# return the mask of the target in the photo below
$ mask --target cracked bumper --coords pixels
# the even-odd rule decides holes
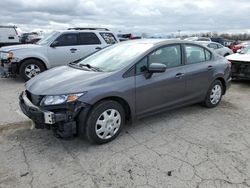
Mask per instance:
[[[90,108],[91,107],[87,104],[80,102],[78,102],[66,104],[55,106],[51,106],[45,109],[39,108],[40,107],[34,105],[29,99],[26,94],[26,92],[22,92],[20,96],[19,97],[19,105],[23,113],[32,120],[35,124],[35,128],[39,129],[48,128],[52,128],[55,132],[57,136],[62,137],[70,137],[75,134],[77,133],[77,130],[76,119],[81,110],[87,113]]]
[[[36,123],[43,124],[49,124],[51,125],[56,123],[60,121],[64,121],[68,119],[67,118],[66,115],[62,114],[55,114],[54,112],[42,110],[37,107],[38,106],[33,105],[26,95],[25,92],[21,92],[23,93],[19,96],[19,104],[22,111],[25,115],[31,119]]]

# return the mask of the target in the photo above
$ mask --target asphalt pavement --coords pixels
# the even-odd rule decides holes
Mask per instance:
[[[250,82],[234,82],[231,88],[218,107],[213,109],[209,109],[196,105],[160,114],[146,118],[132,125],[128,125],[114,141],[105,145],[95,146],[80,138],[76,138],[69,140],[63,140],[55,138],[51,131],[22,128],[18,130],[11,129],[0,132],[0,188],[13,187],[38,188],[75,187],[100,187],[131,188],[135,187],[142,188],[152,187],[161,188],[246,188],[250,186]],[[26,120],[18,113],[17,100],[18,94],[23,88],[23,82],[12,80],[0,80],[1,88],[1,106],[6,103],[1,110],[6,115],[1,115],[1,122],[4,117],[6,122],[13,122],[19,120]],[[13,115],[8,117],[8,113]]]

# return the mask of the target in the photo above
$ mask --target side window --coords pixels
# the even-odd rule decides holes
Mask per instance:
[[[168,67],[166,68],[176,67],[181,65],[181,46],[179,45],[170,45],[172,46],[168,46],[160,48],[155,51],[148,56],[148,60],[149,64],[156,63],[161,63],[166,65]]]
[[[101,44],[100,40],[99,39],[96,35],[95,33],[79,33],[79,41],[80,45],[90,45]]]
[[[147,71],[148,63],[148,58],[146,57],[144,58],[139,62],[136,64],[136,75],[143,73],[146,69]]]
[[[218,45],[214,43],[210,43],[209,45],[208,43],[208,47],[214,49],[218,49]]]
[[[100,33],[100,34],[107,44],[113,44],[117,43],[117,41],[113,34],[111,33]]]
[[[77,34],[64,34],[60,36],[56,41],[58,41],[58,46],[73,46],[78,45],[78,43]]]
[[[205,50],[206,61],[210,61],[212,59],[212,55],[211,52],[210,52],[207,50]]]
[[[186,61],[187,64],[193,64],[202,62],[206,61],[205,52],[204,48],[198,46],[190,45],[185,45]]]

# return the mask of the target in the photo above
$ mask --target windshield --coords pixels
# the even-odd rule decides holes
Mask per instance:
[[[245,48],[240,52],[243,54],[250,54],[250,46],[249,46]]]
[[[136,59],[138,57],[143,53],[153,46],[153,44],[147,43],[121,43],[123,44],[114,45],[105,49],[102,50],[84,59],[77,64],[80,65],[89,65],[93,67],[97,68],[105,72],[110,72],[115,71],[124,67],[130,64],[132,60]]]
[[[46,36],[42,39],[37,42],[38,45],[46,45],[56,38],[58,36],[59,32],[52,32],[52,33]]]

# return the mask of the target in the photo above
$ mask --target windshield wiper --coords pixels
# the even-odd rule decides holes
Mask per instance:
[[[102,72],[104,71],[100,69],[100,68],[92,66],[89,64],[79,64],[80,67],[84,67],[83,66],[93,70],[95,71]]]

